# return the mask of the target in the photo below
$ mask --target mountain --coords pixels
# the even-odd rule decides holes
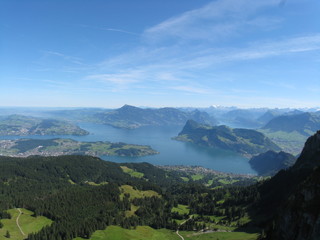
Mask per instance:
[[[260,109],[235,109],[227,112],[220,116],[219,120],[225,124],[229,126],[243,127],[248,128],[256,128],[261,127],[261,123],[256,119],[258,118],[267,111],[266,109],[262,108]]]
[[[279,110],[276,110],[272,109],[274,110],[269,110],[266,112],[256,120],[261,123],[263,126],[273,119],[274,118],[279,116],[283,114],[283,111]]]
[[[116,127],[125,128],[138,128],[144,126],[170,126],[174,125],[179,126],[185,124],[186,120],[192,119],[203,123],[216,125],[217,121],[212,117],[210,117],[208,113],[196,110],[189,112],[185,112],[174,108],[144,109],[128,105],[124,105],[124,106],[118,109],[111,111],[98,113],[93,116],[98,119],[103,123]]]
[[[85,135],[89,134],[87,131],[69,122],[60,120],[52,119],[44,119],[33,117],[21,115],[9,115],[11,116],[0,117],[0,135],[8,136],[11,135],[15,136],[38,135]]]
[[[262,175],[267,176],[276,174],[280,170],[288,168],[294,164],[296,159],[294,156],[288,153],[283,152],[283,151],[279,152],[271,151],[272,150],[265,152],[251,158],[249,162],[252,168],[260,175]]]
[[[301,113],[297,114],[294,114],[279,116],[269,121],[263,128],[274,132],[278,131],[289,132],[293,132],[295,131],[301,134],[306,136],[310,136],[311,134],[319,129],[320,129],[320,117],[312,113]]]
[[[306,141],[305,146],[300,156],[292,167],[287,170],[282,170],[269,180],[261,185],[259,190],[261,198],[259,205],[255,207],[266,214],[264,219],[269,219],[268,224],[267,233],[264,239],[283,240],[314,240],[319,239],[320,233],[320,209],[319,205],[320,199],[320,130]]]
[[[42,112],[42,115],[57,119],[64,119],[73,121],[88,122],[99,122],[94,117],[94,115],[98,113],[112,111],[111,109],[95,108],[81,108],[79,109],[72,109],[56,110],[46,111]]]
[[[261,133],[257,131],[249,129],[241,129],[237,128],[233,129],[223,125],[221,126],[212,126],[200,124],[190,119],[186,124],[183,129],[175,139],[177,140],[191,142],[199,145],[211,147],[216,147],[224,149],[238,152],[245,155],[250,155],[257,154],[265,152],[269,150],[279,151],[281,149],[269,139]]]

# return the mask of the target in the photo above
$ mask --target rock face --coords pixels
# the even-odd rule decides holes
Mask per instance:
[[[320,215],[319,217],[320,209],[320,169],[318,168],[303,184],[299,186],[298,190],[290,197],[284,208],[284,209],[278,217],[276,221],[275,227],[270,234],[270,239],[297,240],[319,240],[320,236]]]
[[[210,147],[215,147],[238,152],[247,156],[249,156],[253,154],[257,154],[265,152],[269,150],[279,151],[281,149],[279,147],[263,134],[257,131],[249,129],[243,129],[237,128],[233,129],[223,125],[221,126],[212,126],[200,124],[194,121],[190,120],[186,124],[183,129],[175,139],[178,140],[191,142],[200,145]]]
[[[317,131],[317,133],[308,139],[306,142],[300,157],[297,161],[295,165],[295,169],[320,167],[320,131]]]
[[[286,153],[282,151],[278,153],[279,152],[271,151],[271,150],[264,153],[262,153],[257,156],[252,157],[249,162],[252,168],[256,171],[257,171],[259,175],[268,176],[276,174],[279,170],[286,169],[290,167],[295,163],[296,159],[292,154]]]
[[[262,206],[266,206],[265,211],[271,211],[276,214],[269,223],[269,230],[265,239],[280,240],[320,240],[320,131],[319,131],[308,139],[300,156],[294,165],[288,171],[281,171],[270,180],[261,186]]]

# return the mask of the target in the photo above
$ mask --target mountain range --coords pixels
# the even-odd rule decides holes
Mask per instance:
[[[316,114],[306,112],[308,113],[303,113],[278,116],[270,120],[263,128],[274,132],[278,131],[289,132],[293,132],[295,131],[303,135],[308,136],[309,136],[319,129],[320,129],[320,117]]]
[[[94,118],[98,119],[101,123],[110,125],[116,127],[133,129],[134,128],[138,128],[144,126],[181,126],[185,124],[187,120],[192,119],[198,121],[202,123],[216,125],[217,123],[216,119],[212,117],[207,113],[196,110],[189,112],[182,111],[175,108],[165,108],[153,109],[149,108],[145,109],[132,106],[126,105],[118,109],[111,111],[96,113],[94,116]]]

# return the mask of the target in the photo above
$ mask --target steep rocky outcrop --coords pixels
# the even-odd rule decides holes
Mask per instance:
[[[286,171],[281,171],[267,182],[263,184],[260,188],[261,197],[260,206],[266,217],[273,214],[269,221],[269,228],[265,239],[280,240],[318,240],[320,237],[320,153],[320,131],[319,131],[308,139],[300,156],[294,165]]]

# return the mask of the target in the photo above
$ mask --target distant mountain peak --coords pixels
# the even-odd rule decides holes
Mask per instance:
[[[184,130],[191,129],[195,129],[201,126],[199,123],[193,120],[189,119],[189,121],[188,119],[184,127]]]
[[[130,105],[126,104],[124,105],[120,108],[118,109],[120,110],[123,109],[121,110],[126,109],[141,109],[137,107]]]

